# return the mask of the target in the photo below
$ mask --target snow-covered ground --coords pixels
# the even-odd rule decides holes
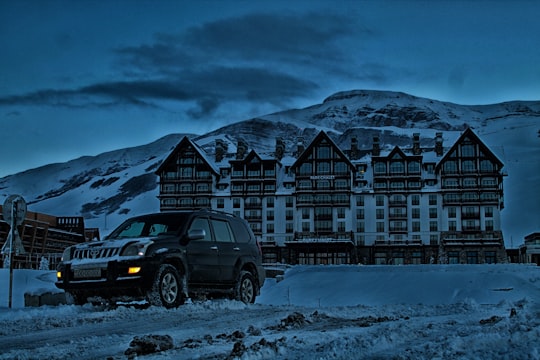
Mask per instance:
[[[499,264],[494,265],[345,266],[297,266],[288,269],[282,281],[268,279],[256,304],[248,305],[229,300],[195,301],[173,310],[151,307],[120,306],[116,307],[63,305],[54,307],[24,308],[24,292],[38,294],[54,290],[54,272],[15,270],[13,309],[7,309],[8,270],[0,270],[0,359],[221,359],[540,359],[540,267],[521,265]],[[134,337],[144,338],[149,335],[161,335],[161,347],[172,344],[170,349],[146,355],[125,355]]]

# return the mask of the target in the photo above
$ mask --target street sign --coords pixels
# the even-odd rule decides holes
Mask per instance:
[[[4,220],[11,225],[14,221],[16,226],[20,225],[24,222],[27,210],[27,206],[25,200],[19,195],[10,195],[5,201],[3,205],[3,216]]]

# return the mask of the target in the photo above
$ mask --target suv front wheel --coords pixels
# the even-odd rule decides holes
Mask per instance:
[[[169,308],[175,308],[183,304],[185,300],[184,290],[186,278],[180,275],[175,267],[169,264],[163,264],[156,273],[152,287],[147,294],[147,300],[151,305],[162,306]]]
[[[253,276],[250,272],[246,271],[242,271],[240,274],[239,279],[235,288],[235,299],[243,302],[247,304],[254,303],[256,296],[256,282]]]

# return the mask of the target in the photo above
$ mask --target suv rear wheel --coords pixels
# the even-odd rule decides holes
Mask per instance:
[[[175,267],[169,264],[163,264],[156,273],[152,287],[147,294],[147,300],[151,305],[162,306],[169,308],[174,308],[183,304],[185,300],[184,288],[186,279],[185,276],[180,276],[180,275]]]
[[[246,271],[242,271],[235,289],[235,299],[243,302],[247,304],[255,302],[256,294],[256,284],[255,280],[253,276],[250,272]]]

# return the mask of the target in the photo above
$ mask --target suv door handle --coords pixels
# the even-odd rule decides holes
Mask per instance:
[[[211,246],[210,249],[213,250],[217,251],[218,249],[218,247],[216,246]]]

